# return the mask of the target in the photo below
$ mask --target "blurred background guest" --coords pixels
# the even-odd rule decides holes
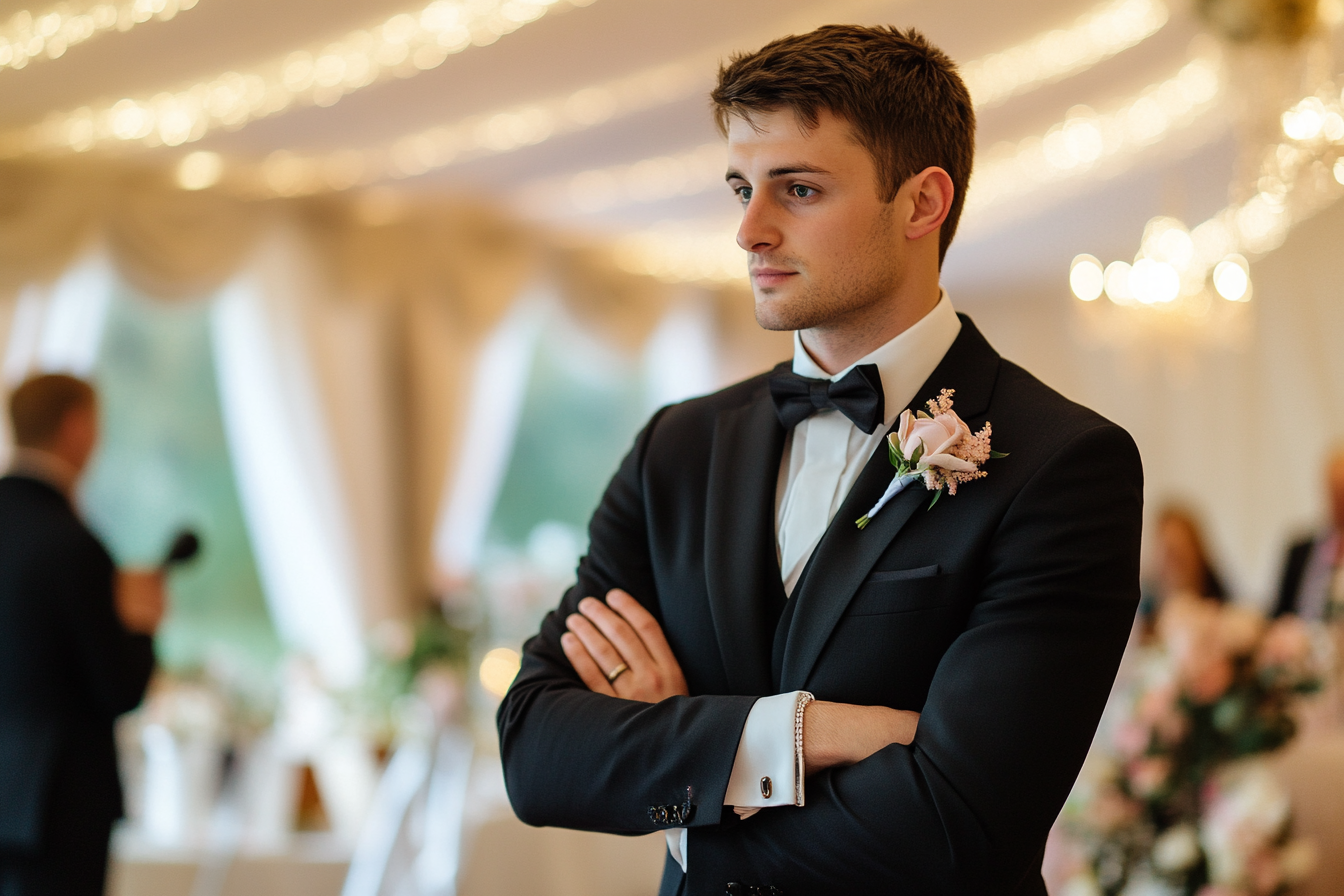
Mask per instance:
[[[1310,621],[1328,621],[1336,615],[1344,601],[1344,563],[1344,476],[1344,445],[1332,451],[1326,463],[1325,482],[1330,521],[1327,527],[1308,538],[1295,542],[1289,549],[1285,560],[1274,616],[1294,613]]]
[[[1156,527],[1157,570],[1144,592],[1139,616],[1150,621],[1165,603],[1178,595],[1205,598],[1225,604],[1228,596],[1221,577],[1213,566],[1200,524],[1192,511],[1177,505],[1168,505],[1159,514]]]
[[[110,829],[123,810],[113,731],[115,718],[141,702],[154,665],[152,637],[164,610],[162,571],[117,572],[112,558],[76,513],[71,494],[98,441],[97,396],[89,383],[66,375],[43,375],[26,380],[11,395],[10,413],[17,450],[9,474],[0,479],[0,892],[8,896],[94,896],[104,891]]]

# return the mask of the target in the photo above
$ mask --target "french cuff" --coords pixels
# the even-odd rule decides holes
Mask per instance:
[[[675,828],[664,831],[669,853],[682,869],[683,873],[687,873],[687,852],[688,830],[684,828]]]
[[[803,709],[814,697],[804,690],[757,699],[750,711],[743,728],[723,804],[741,808],[759,808],[804,805],[803,779],[805,774],[801,742]]]

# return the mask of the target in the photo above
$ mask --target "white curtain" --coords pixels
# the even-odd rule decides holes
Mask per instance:
[[[538,287],[525,294],[486,340],[479,353],[471,387],[471,396],[459,451],[434,534],[434,557],[440,571],[450,579],[467,575],[474,570],[507,468],[523,407],[537,341],[549,316],[555,313],[555,300],[547,289]]]
[[[273,619],[284,642],[313,658],[328,685],[345,688],[358,682],[366,664],[361,627],[358,561],[348,522],[348,512],[306,340],[297,297],[312,292],[299,261],[303,253],[293,239],[278,231],[262,247],[244,273],[220,291],[213,311],[212,334],[226,435],[254,552]]]
[[[49,287],[27,284],[0,312],[0,343],[4,348],[0,374],[0,396],[5,399],[4,420],[0,427],[0,469],[7,463],[12,447],[8,416],[7,398],[10,390],[34,373],[61,372],[87,377],[92,373],[99,353],[107,312],[117,285],[117,277],[105,252],[99,248],[90,251]]]
[[[719,387],[718,350],[711,297],[688,289],[684,294],[677,296],[644,347],[644,369],[650,409],[654,409],[713,391]]]

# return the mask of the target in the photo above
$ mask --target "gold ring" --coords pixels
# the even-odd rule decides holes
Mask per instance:
[[[629,669],[628,664],[622,663],[606,674],[606,677],[609,683],[614,683],[618,677]]]

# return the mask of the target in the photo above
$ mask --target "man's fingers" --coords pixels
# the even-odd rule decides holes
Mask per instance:
[[[561,646],[566,656],[584,684],[592,691],[610,696],[615,696],[614,690],[578,637],[572,633],[568,632],[561,636]]]
[[[604,678],[610,671],[627,662],[617,650],[588,618],[580,614],[571,614],[566,620],[569,630],[580,639],[583,646],[602,672]]]
[[[607,601],[632,627],[651,656],[661,666],[679,666],[662,630],[656,619],[642,604],[627,592],[621,589],[613,589],[607,593]]]
[[[623,616],[602,602],[592,598],[586,598],[578,604],[579,611],[597,627],[630,666],[648,667],[654,665],[654,661],[648,650],[636,632]]]

